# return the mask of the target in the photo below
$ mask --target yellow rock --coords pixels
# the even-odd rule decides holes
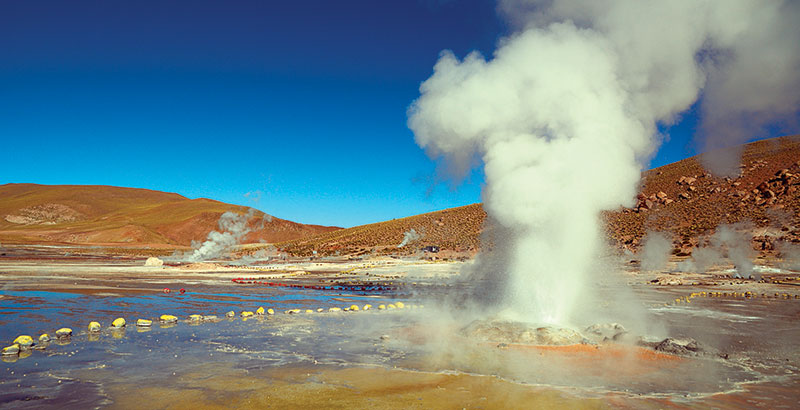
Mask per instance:
[[[64,338],[68,337],[72,335],[72,329],[68,328],[59,328],[55,333],[57,338]]]
[[[305,312],[306,314],[310,314],[314,313],[314,311],[310,309],[306,309]]]
[[[319,308],[315,310],[318,312],[323,312],[324,310],[323,308]]]
[[[301,310],[299,309],[290,309],[285,311],[285,314],[297,314],[301,312]]]
[[[327,310],[330,312],[337,312],[341,311],[341,308],[336,307],[332,307]]]
[[[382,310],[386,309],[386,306],[382,304],[378,306],[379,311],[380,310]]]
[[[151,320],[143,319],[138,319],[136,323],[137,326],[145,327],[149,327],[152,326],[152,322]]]
[[[203,316],[198,314],[193,314],[189,316],[189,320],[192,321],[199,321],[203,320]]]
[[[178,319],[176,316],[164,314],[159,317],[160,321],[168,323],[174,323],[178,321]]]
[[[20,346],[17,344],[13,344],[11,345],[3,348],[2,351],[2,355],[18,355],[20,352]]]
[[[264,315],[265,311],[266,310],[262,307],[258,307],[256,311],[256,314],[260,315]]]
[[[117,318],[112,322],[112,326],[116,328],[120,328],[125,326],[126,324],[126,322],[124,318]]]
[[[31,336],[25,335],[19,335],[13,342],[13,344],[15,344],[22,348],[27,348],[33,345],[34,343],[33,339]]]
[[[88,326],[89,333],[90,332],[99,332],[101,329],[100,323],[92,321]]]
[[[231,318],[235,316],[235,312],[234,311],[230,311],[226,313],[226,317],[227,317]]]
[[[275,313],[275,312],[272,308],[268,308],[270,309],[267,309],[267,314],[270,315],[274,315]]]
[[[355,305],[351,305],[350,308],[351,311],[357,311],[359,310],[359,306],[358,306],[354,304]]]
[[[387,307],[389,309],[395,309],[396,307],[396,305],[392,304],[388,304]]]
[[[366,304],[363,306],[363,310],[370,310],[372,307],[373,306],[369,304]]]
[[[40,335],[39,340],[41,342],[49,342],[51,339],[50,335],[46,333]]]
[[[396,302],[396,304],[395,304],[398,309],[403,309],[405,306],[403,302]]]
[[[245,311],[241,312],[240,316],[244,318],[253,316],[254,314],[253,312],[249,311]]]

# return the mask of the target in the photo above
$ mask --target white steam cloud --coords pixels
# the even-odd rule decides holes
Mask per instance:
[[[219,257],[232,247],[240,243],[243,238],[251,231],[247,224],[253,216],[255,212],[251,207],[247,214],[240,214],[229,211],[222,214],[218,222],[219,231],[211,231],[208,235],[206,241],[199,245],[188,258],[191,261],[203,261]]]
[[[641,252],[641,267],[645,270],[660,270],[665,268],[670,256],[672,248],[672,244],[670,239],[666,234],[657,232],[648,232],[644,240]]]
[[[448,50],[442,53],[431,77],[420,85],[421,96],[409,109],[409,123],[418,144],[434,157],[441,158],[461,176],[480,158],[487,178],[484,199],[486,211],[510,238],[496,245],[508,259],[504,272],[484,272],[502,278],[502,305],[528,321],[567,324],[577,319],[576,302],[585,297],[584,285],[601,250],[600,211],[632,205],[643,164],[657,146],[657,123],[671,123],[704,93],[704,117],[708,122],[758,113],[757,119],[771,120],[797,111],[798,52],[796,23],[799,14],[797,3],[750,1],[503,1],[499,7],[519,30],[501,42],[490,60],[473,51],[461,61]],[[754,63],[768,49],[777,57],[769,60],[769,74],[777,77],[743,86],[732,78],[744,80],[766,74],[764,65]],[[749,102],[731,103],[721,96],[736,96]]]
[[[412,228],[408,231],[404,232],[404,236],[402,242],[396,247],[401,248],[409,244],[417,241],[422,238],[420,234],[416,232],[416,230]]]

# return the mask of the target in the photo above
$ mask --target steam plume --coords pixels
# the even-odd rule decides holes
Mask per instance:
[[[632,205],[643,164],[657,146],[657,124],[673,122],[704,93],[703,116],[711,125],[723,118],[736,118],[758,112],[757,119],[772,120],[796,113],[798,71],[797,30],[798,8],[797,3],[748,1],[501,1],[500,10],[519,31],[501,41],[491,60],[473,52],[460,61],[452,52],[443,51],[430,78],[420,85],[421,96],[409,107],[409,123],[418,144],[432,156],[444,159],[462,177],[478,157],[483,163],[486,179],[484,198],[486,212],[509,233],[509,240],[495,245],[509,258],[498,277],[506,279],[500,288],[504,305],[526,320],[566,324],[576,318],[576,306],[600,249],[599,211]],[[769,62],[777,78],[741,85],[737,81],[764,75],[764,67],[755,63],[768,49],[777,56]],[[738,96],[748,102],[725,103],[728,96]]]
[[[401,248],[409,244],[417,241],[421,239],[421,235],[417,233],[415,229],[414,230],[413,228],[408,231],[404,232],[404,236],[402,242],[396,247]]]
[[[218,222],[219,231],[211,231],[204,242],[195,249],[188,259],[191,261],[202,261],[207,260],[221,256],[226,251],[237,244],[251,231],[247,224],[253,216],[255,212],[251,207],[247,214],[240,214],[229,211],[222,214]]]

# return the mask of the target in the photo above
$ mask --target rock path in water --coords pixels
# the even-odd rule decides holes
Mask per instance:
[[[54,333],[56,338],[51,338],[48,333],[43,333],[38,339],[38,343],[30,335],[19,335],[11,344],[0,351],[0,359],[5,362],[14,362],[31,356],[32,352],[36,350],[45,350],[53,345],[67,345],[71,343],[73,334],[73,329],[64,327],[59,329]],[[374,307],[370,303],[362,306],[352,304],[343,308],[338,307],[310,309],[291,309],[279,312],[271,308],[258,307],[255,312],[244,310],[239,313],[241,320],[245,321],[256,316],[272,316],[278,314],[290,315],[303,314],[345,314],[340,312],[397,311],[415,309],[423,309],[424,305],[411,304],[407,305],[403,302],[399,301],[393,303],[379,304]],[[218,323],[223,320],[236,320],[236,312],[230,311],[225,314],[224,319],[216,315],[209,315],[191,314],[185,320],[173,315],[165,314],[154,320],[142,318],[138,318],[133,326],[140,332],[145,332],[150,330],[154,322],[158,323],[163,329],[182,323],[193,325]],[[102,325],[96,321],[92,321],[88,324],[86,334],[90,340],[95,341],[104,335]],[[118,332],[127,327],[125,318],[120,317],[113,320],[105,330],[113,337],[119,337]]]

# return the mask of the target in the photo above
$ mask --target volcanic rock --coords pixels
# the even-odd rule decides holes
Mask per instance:
[[[686,356],[698,354],[701,350],[698,345],[697,341],[691,338],[666,338],[655,346],[654,350],[676,355]]]
[[[597,342],[618,341],[624,337],[628,332],[623,326],[617,323],[608,323],[604,324],[595,324],[590,326],[585,329],[585,333],[587,337]]]
[[[499,343],[509,343],[539,345],[566,345],[582,343],[587,341],[581,334],[571,329],[548,326],[536,326],[527,323],[501,320],[475,320],[460,331],[466,336],[475,339]]]

